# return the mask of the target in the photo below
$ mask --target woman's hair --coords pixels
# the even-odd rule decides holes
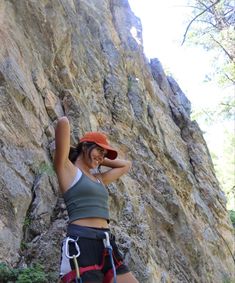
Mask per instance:
[[[79,155],[83,153],[83,152],[87,152],[88,157],[91,158],[91,156],[90,155],[93,148],[97,147],[97,145],[95,143],[91,142],[80,142],[82,143],[77,143],[79,144],[75,147],[70,147],[69,158],[70,161],[74,164],[76,161]]]

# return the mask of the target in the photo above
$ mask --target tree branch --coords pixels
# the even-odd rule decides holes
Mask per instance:
[[[234,104],[223,102],[221,102],[220,105],[230,107],[234,107]],[[232,100],[232,102],[233,102],[233,101]]]
[[[225,73],[226,74],[224,74],[226,78],[234,84],[235,84],[235,80],[234,80],[231,78]]]
[[[198,3],[202,5],[203,7],[207,9],[206,3],[205,5],[202,1],[198,0]]]
[[[227,11],[224,15],[225,16],[227,16],[227,14],[232,13],[231,17],[233,14],[233,10],[235,9],[231,8],[231,9]]]
[[[232,55],[225,49],[223,45],[219,42],[210,34],[210,38],[211,37],[213,41],[217,43],[217,45],[219,45],[222,49],[232,62],[233,62],[233,58],[234,59]]]
[[[207,24],[213,26],[213,28],[217,29],[216,25],[209,21],[205,20],[198,20],[198,22],[206,23]]]
[[[212,7],[219,3],[221,0],[217,0],[217,1],[208,7],[203,11],[193,18],[188,25],[186,29],[185,33],[183,37],[183,42],[182,40],[181,46],[183,45],[186,39],[188,31],[192,23],[199,17],[207,11]]]

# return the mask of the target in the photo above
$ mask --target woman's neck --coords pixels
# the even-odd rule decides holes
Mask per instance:
[[[91,169],[84,161],[82,157],[79,157],[76,161],[74,165],[80,169],[85,173],[90,174],[90,169]]]

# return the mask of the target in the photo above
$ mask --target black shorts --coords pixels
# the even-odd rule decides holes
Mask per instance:
[[[88,282],[97,283],[109,283],[110,279],[110,274],[112,270],[112,266],[111,261],[109,255],[104,253],[105,249],[104,247],[103,240],[97,239],[78,238],[77,243],[80,250],[80,254],[77,259],[79,267],[83,271],[85,267],[94,266],[98,267],[99,265],[100,269],[85,271],[80,272],[84,283]],[[115,242],[115,238],[111,233],[110,242],[113,249],[113,254],[114,262],[116,266],[116,271],[117,275],[128,273],[129,271],[128,267],[123,263],[123,256],[119,250]],[[61,276],[67,274],[75,269],[74,263],[73,259],[68,259],[65,252],[65,248],[66,238],[65,238],[62,244],[61,251],[62,249],[61,262]],[[69,255],[77,254],[77,251],[74,243],[69,243]],[[91,228],[100,231],[109,231],[109,229],[95,228]],[[81,226],[77,225],[78,229]]]

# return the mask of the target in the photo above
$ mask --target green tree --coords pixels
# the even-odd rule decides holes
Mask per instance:
[[[209,79],[216,77],[219,83],[225,85],[234,85],[235,81],[235,70],[234,66],[235,60],[235,50],[234,46],[235,38],[235,31],[234,27],[235,23],[235,10],[233,1],[229,0],[188,0],[188,6],[192,8],[192,19],[188,24],[185,32],[182,44],[185,42],[196,45],[202,45],[207,50],[213,50],[215,55],[214,66],[214,70],[213,74],[207,75]]]

